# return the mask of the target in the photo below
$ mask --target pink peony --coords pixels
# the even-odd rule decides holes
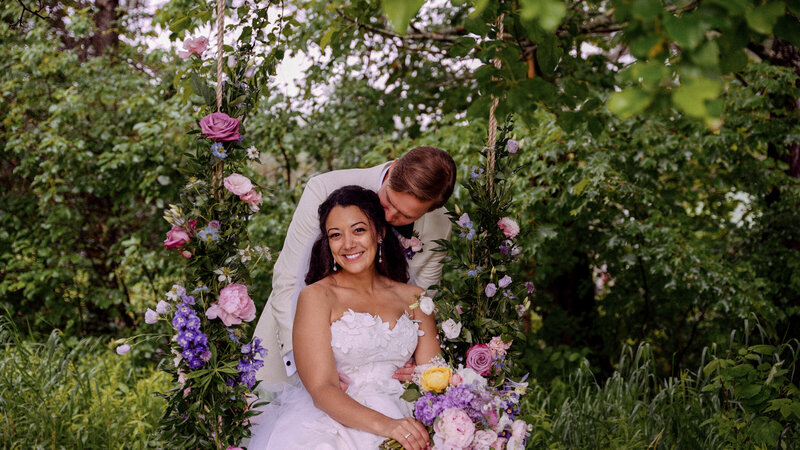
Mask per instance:
[[[506,439],[502,437],[498,437],[494,442],[491,447],[492,449],[497,450],[504,450],[505,442],[506,444]]]
[[[516,221],[508,217],[504,217],[499,220],[497,224],[502,231],[506,238],[512,238],[518,235],[520,230],[519,226]]]
[[[491,447],[493,443],[497,440],[497,433],[491,430],[479,430],[475,432],[472,444],[472,448],[479,449],[487,449]]]
[[[242,196],[250,192],[253,188],[252,182],[246,177],[237,173],[234,173],[227,177],[223,179],[223,183],[226,189],[235,195]]]
[[[226,114],[221,112],[217,112],[206,115],[199,123],[203,135],[215,141],[234,141],[239,140],[241,136],[238,131],[239,129],[239,120],[236,118],[232,118]]]
[[[164,244],[167,249],[175,249],[180,247],[184,245],[189,242],[191,238],[187,230],[182,227],[173,226],[171,230],[167,232],[166,237]]]
[[[476,344],[469,348],[466,355],[466,367],[472,369],[483,376],[487,376],[493,364],[493,357],[492,352],[486,344]]]
[[[201,56],[206,49],[208,44],[208,39],[205,37],[199,37],[195,38],[188,38],[184,40],[183,45],[184,50],[177,53],[181,58],[185,59],[189,58],[193,54],[197,54],[195,55]]]
[[[472,442],[475,432],[475,426],[469,416],[462,409],[456,408],[449,408],[444,410],[434,424],[434,443],[437,448],[464,449],[468,448]]]
[[[252,206],[259,206],[262,202],[262,195],[258,192],[254,190],[251,190],[246,193],[242,195],[240,195],[240,199],[244,202]]]
[[[503,342],[500,336],[496,336],[491,339],[488,345],[489,348],[495,356],[495,357],[505,355],[507,350],[509,349],[513,341],[507,343]]]
[[[213,302],[206,312],[206,317],[210,319],[220,318],[226,326],[238,325],[243,321],[248,322],[252,321],[256,315],[256,309],[254,303],[247,293],[247,287],[244,285],[233,283],[224,288],[220,292],[218,302]]]
[[[515,420],[512,425],[511,437],[508,439],[507,446],[508,450],[524,450],[524,439],[528,436],[527,425],[528,424],[521,420]]]

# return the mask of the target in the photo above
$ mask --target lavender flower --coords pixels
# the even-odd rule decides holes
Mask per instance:
[[[267,354],[267,350],[261,346],[261,339],[255,336],[251,344],[246,344],[241,347],[241,352],[244,356],[239,359],[239,363],[237,367],[239,374],[240,381],[252,390],[256,382],[255,376],[257,371],[265,365],[263,359]]]

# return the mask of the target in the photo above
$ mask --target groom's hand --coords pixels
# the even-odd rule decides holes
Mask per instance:
[[[413,359],[407,362],[403,367],[397,369],[392,377],[402,382],[407,382],[412,381],[413,375],[415,369],[415,365]]]

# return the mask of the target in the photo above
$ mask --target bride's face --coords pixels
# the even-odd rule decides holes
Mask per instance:
[[[366,215],[357,206],[335,206],[328,215],[326,222],[326,231],[331,252],[336,263],[346,272],[355,273],[361,272],[370,268],[374,265],[375,257],[377,250],[377,235],[374,227]]]

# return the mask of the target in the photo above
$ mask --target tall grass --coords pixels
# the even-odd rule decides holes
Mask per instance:
[[[597,381],[586,361],[563,382],[557,380],[548,386],[534,385],[524,401],[523,411],[530,412],[526,418],[533,426],[529,448],[580,449],[689,449],[776,448],[774,443],[768,446],[757,438],[761,432],[753,420],[755,416],[730,405],[726,399],[733,392],[709,389],[711,377],[703,375],[703,362],[695,373],[687,371],[676,377],[658,380],[653,369],[654,357],[648,344],[642,344],[636,348],[626,347],[622,352],[616,372],[602,383]],[[777,443],[777,448],[795,448],[798,426],[787,423]],[[732,422],[738,429],[739,435],[735,436],[730,432]]]
[[[153,395],[168,390],[169,379],[153,367],[135,367],[128,356],[119,356],[95,338],[86,339],[70,342],[63,340],[59,331],[53,331],[45,342],[39,343],[23,338],[11,322],[0,318],[0,447],[11,449],[41,448],[46,449],[68,448],[87,449],[146,448],[163,447],[156,436],[157,424],[165,406],[164,400]]]

